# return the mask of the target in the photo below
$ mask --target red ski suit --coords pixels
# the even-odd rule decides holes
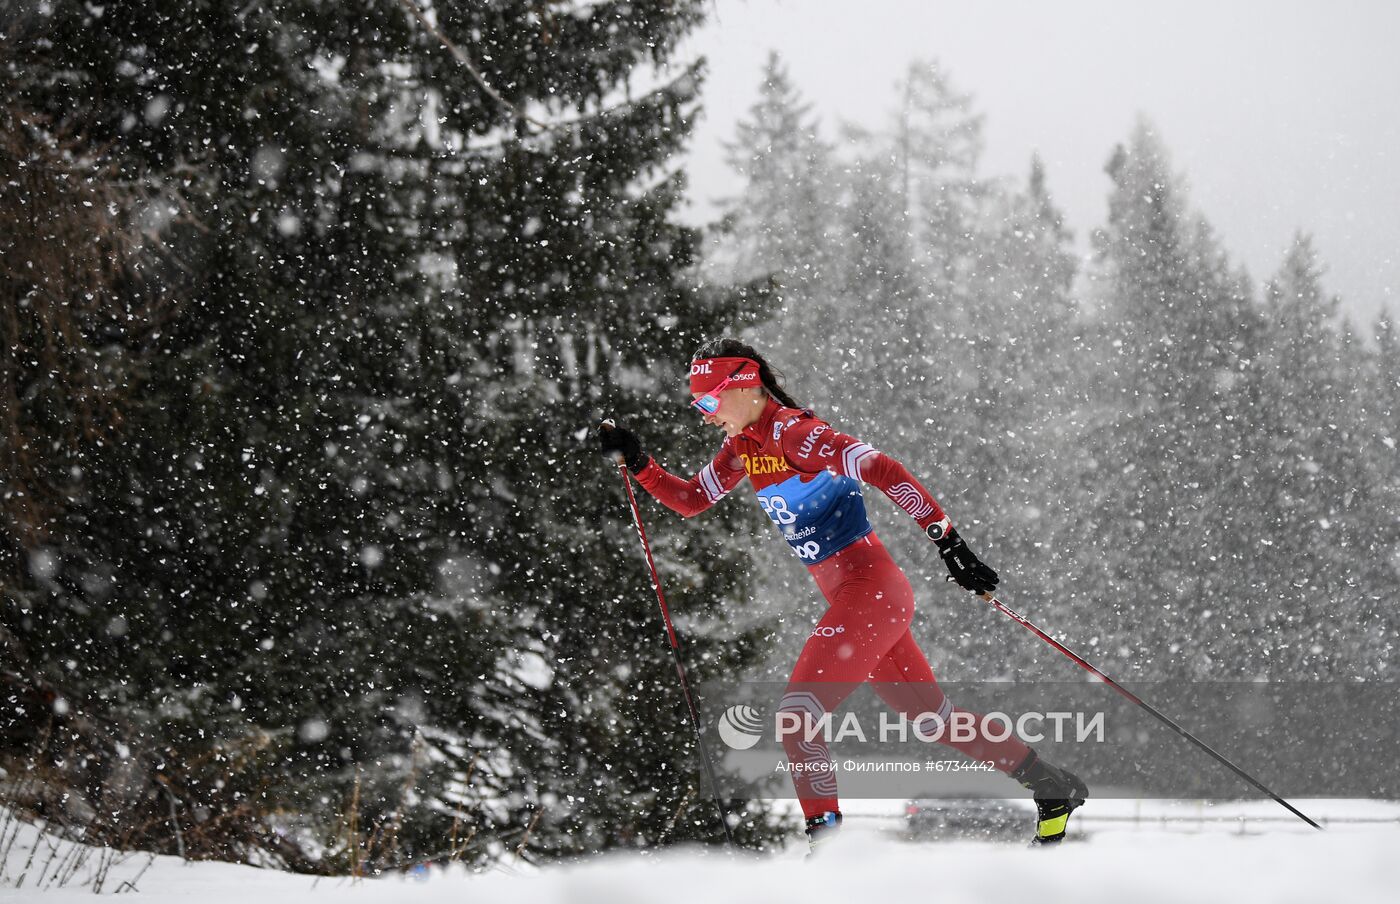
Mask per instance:
[[[727,437],[712,461],[689,481],[667,472],[652,459],[635,477],[640,485],[669,508],[688,518],[704,511],[748,477],[765,510],[809,570],[829,604],[799,656],[779,710],[815,718],[834,709],[858,684],[871,679],[879,695],[895,710],[912,719],[933,712],[946,724],[956,709],[945,697],[910,630],[915,604],[911,585],[869,526],[859,488],[860,480],[878,488],[923,527],[948,520],[938,503],[901,463],[820,420],[808,409],[787,408],[771,397],[758,420],[734,437]],[[807,817],[838,810],[836,781],[827,746],[820,735],[808,742],[800,732],[784,736],[796,791]],[[946,730],[939,739],[970,757],[1009,773],[1024,761],[1030,749],[1014,737],[992,742],[974,730],[972,740],[953,740]]]

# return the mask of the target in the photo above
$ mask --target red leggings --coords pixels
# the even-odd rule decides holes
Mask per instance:
[[[957,709],[948,701],[910,630],[915,604],[911,584],[873,532],[827,559],[808,567],[830,606],[808,639],[796,663],[780,711],[817,717],[833,710],[860,684],[867,680],[876,682],[875,689],[888,705],[912,720],[922,714],[935,713],[946,722]],[[782,739],[792,768],[793,781],[806,817],[838,810],[836,779],[830,765],[829,749],[819,733],[809,742],[801,732],[790,732]],[[1023,762],[1030,748],[1014,737],[995,742],[974,733],[972,740],[952,740],[945,730],[939,740],[977,761],[990,762],[1007,774]]]

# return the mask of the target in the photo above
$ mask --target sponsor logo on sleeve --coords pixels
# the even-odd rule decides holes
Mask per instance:
[[[817,438],[828,429],[827,425],[818,425],[811,431],[801,444],[798,451],[798,455],[804,459],[810,456]]]

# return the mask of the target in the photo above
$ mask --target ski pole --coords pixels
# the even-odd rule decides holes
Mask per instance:
[[[701,729],[698,711],[691,694],[681,656],[678,636],[670,616],[641,518],[640,510],[633,492],[626,465],[619,453],[615,457],[627,493],[635,525],[650,572],[653,586],[657,596],[679,682],[688,707],[690,718],[694,728],[704,769],[709,782],[726,839],[732,847],[735,843],[725,809],[721,801],[717,781]],[[607,426],[613,426],[613,421],[603,421]]]
[[[1307,823],[1320,830],[1320,825],[1216,751],[1197,738],[1173,720],[1144,701],[998,599],[990,593],[983,593],[979,595],[995,608],[1035,634],[1077,664],[1108,685],[1124,697],[1149,713],[1210,756]]]

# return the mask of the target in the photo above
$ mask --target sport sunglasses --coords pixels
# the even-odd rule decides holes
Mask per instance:
[[[714,415],[720,404],[719,395],[747,365],[740,366],[710,391],[691,402],[691,406],[705,414]]]

